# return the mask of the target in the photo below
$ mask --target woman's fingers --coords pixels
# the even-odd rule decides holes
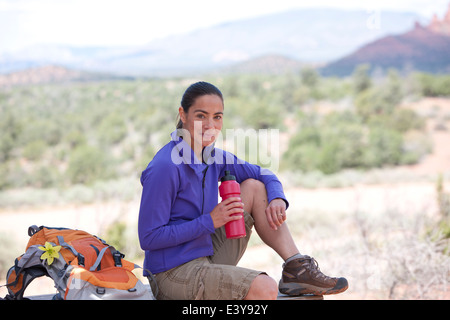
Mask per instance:
[[[219,203],[214,209],[211,214],[215,228],[218,228],[231,221],[236,220],[243,218],[244,206],[245,205],[241,202],[241,198],[237,197],[232,197],[234,198],[229,198]]]
[[[279,207],[271,206],[269,206],[266,210],[266,216],[269,224],[272,229],[277,230],[279,226],[280,226],[284,223],[286,219],[286,215],[284,209]]]

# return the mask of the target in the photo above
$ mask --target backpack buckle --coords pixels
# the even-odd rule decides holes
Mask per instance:
[[[85,259],[83,255],[79,253],[77,255],[78,261],[78,265],[83,266],[81,267],[85,267]]]
[[[116,267],[122,267],[121,259],[125,257],[126,256],[118,251],[116,251],[113,253],[113,257],[114,261]]]
[[[37,225],[33,225],[29,227],[28,230],[28,235],[31,237],[37,232],[41,230],[42,229],[36,226]]]

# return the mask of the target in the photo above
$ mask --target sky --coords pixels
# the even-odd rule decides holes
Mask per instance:
[[[167,0],[163,1],[145,0],[0,0],[0,52],[12,52],[34,44],[60,44],[78,46],[123,46],[144,45],[152,40],[174,34],[186,33],[193,30],[231,21],[299,8],[322,7],[330,7],[346,9],[361,9],[370,12],[376,10],[382,14],[383,10],[411,11],[420,13],[429,19],[436,12],[440,18],[448,7],[450,0],[369,0],[342,0],[338,1],[324,0],[307,1],[291,0],[231,0],[223,1],[201,0]]]

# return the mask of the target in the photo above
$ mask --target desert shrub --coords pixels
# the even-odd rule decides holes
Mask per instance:
[[[365,169],[416,163],[420,160],[422,156],[430,151],[429,144],[426,148],[422,138],[415,144],[409,138],[412,131],[423,132],[425,128],[425,120],[413,111],[398,106],[405,96],[401,80],[396,70],[389,70],[388,75],[374,84],[368,73],[369,67],[363,65],[356,69],[352,77],[353,81],[353,100],[354,108],[341,111],[337,110],[325,115],[320,115],[314,112],[300,112],[297,116],[298,128],[290,140],[288,149],[283,158],[282,167],[286,169],[308,171],[319,170],[326,174],[332,174],[348,168]],[[311,80],[314,85],[316,80]]]
[[[433,97],[438,96],[450,96],[450,75],[435,75],[423,73],[416,73],[415,75],[417,80],[418,80],[422,95],[425,96],[429,96]]]
[[[110,145],[117,144],[125,138],[127,134],[127,129],[125,121],[122,115],[115,113],[111,113],[102,119],[98,127],[98,139],[102,145]]]
[[[50,188],[92,183],[97,180],[111,179],[117,176],[134,176],[150,161],[155,151],[168,142],[170,133],[174,128],[180,98],[186,87],[196,79],[173,78],[169,79],[145,79],[23,86],[0,90],[0,186],[1,190],[26,187]],[[439,82],[447,83],[444,77],[421,74],[407,77],[423,85],[405,88],[402,79],[392,70],[383,80],[371,78],[368,66],[362,66],[348,79],[321,77],[314,68],[306,67],[299,71],[276,75],[232,74],[205,76],[205,80],[218,85],[225,97],[225,109],[224,128],[280,129],[285,134],[287,119],[294,118],[298,125],[290,139],[288,152],[281,157],[281,168],[312,172],[319,170],[331,174],[350,168],[367,168],[392,164],[415,163],[429,149],[407,137],[412,130],[423,132],[424,121],[413,112],[399,108],[397,103],[403,96],[420,87],[424,94],[443,94],[446,90]],[[336,102],[336,110],[327,116],[311,110],[318,101]],[[380,145],[388,144],[389,155],[379,156]],[[402,147],[398,150],[398,134],[402,140]]]
[[[402,138],[401,134],[395,131],[379,127],[375,127],[370,129],[368,137],[367,149],[364,156],[365,160],[364,162],[366,167],[380,167],[384,165],[399,165],[402,154]]]
[[[437,202],[439,213],[439,218],[440,220],[438,224],[438,228],[440,232],[444,238],[449,239],[450,237],[450,192],[445,192],[443,181],[444,183],[443,175],[439,174],[436,184]],[[450,252],[450,248],[448,246],[445,251]]]
[[[2,232],[0,232],[0,241],[2,244],[0,247],[0,275],[4,279],[8,270],[14,265],[14,262],[17,257],[19,252],[21,248],[16,244],[10,235]],[[4,283],[2,280],[2,284]]]
[[[23,156],[29,160],[34,161],[39,159],[47,148],[47,144],[42,140],[35,140],[25,145],[25,146],[23,150]]]
[[[68,164],[67,175],[71,184],[91,184],[96,181],[109,179],[115,177],[110,167],[110,163],[105,152],[95,147],[87,145],[81,145],[72,151]]]
[[[126,259],[141,259],[143,256],[143,252],[140,248],[139,244],[139,240],[136,231],[136,225],[131,225],[123,221],[116,221],[111,223],[101,237],[110,245],[111,245],[126,256]]]
[[[397,130],[396,126],[391,124],[394,120],[390,117],[372,117],[366,124],[361,116],[350,111],[344,112],[335,112],[323,117],[312,115],[300,114],[297,132],[290,139],[288,149],[282,159],[282,169],[309,171],[318,170],[327,174],[332,174],[344,169],[353,168],[359,169],[378,168],[385,166],[394,166],[406,163],[415,163],[430,150],[422,140],[413,142],[402,132],[404,128]]]
[[[355,70],[352,75],[353,89],[354,94],[358,94],[365,91],[371,87],[372,85],[372,81],[369,73],[370,67],[369,65],[365,64],[363,65],[359,65]]]

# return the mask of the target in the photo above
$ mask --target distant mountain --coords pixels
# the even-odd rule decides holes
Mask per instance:
[[[82,77],[82,73],[78,71],[69,70],[65,68],[61,67],[53,66],[47,66],[45,67],[31,68],[26,70],[22,70],[5,75],[0,75],[0,87],[6,87],[18,85],[29,84],[48,83],[57,81],[59,82],[63,81],[64,82],[73,80]]]
[[[392,32],[402,32],[411,27],[416,19],[422,19],[416,13],[383,12],[380,18],[382,22],[379,29],[371,29],[368,23],[371,16],[365,11],[348,11],[333,9],[309,9],[307,10],[296,10],[268,15],[251,19],[235,21],[208,28],[201,29],[190,33],[171,36],[151,42],[148,46],[141,48],[125,56],[118,57],[110,60],[108,68],[112,68],[133,70],[139,73],[154,73],[161,69],[164,73],[181,73],[195,70],[206,71],[216,68],[220,68],[265,55],[281,55],[288,58],[310,63],[327,62],[349,53],[363,44]]]
[[[283,73],[300,71],[306,64],[299,61],[295,59],[288,58],[284,56],[280,55],[264,55],[258,57],[252,58],[248,60],[241,62],[219,69],[218,72],[222,73],[247,74],[249,73],[254,74],[283,74]]]
[[[7,73],[24,69],[41,67],[51,65],[55,65],[64,66],[68,68],[84,70],[94,70],[102,61],[107,62],[112,58],[125,55],[136,49],[133,47],[76,47],[64,45],[38,44],[12,53],[6,53],[0,54],[0,73]]]
[[[358,65],[363,64],[369,64],[372,70],[384,70],[392,68],[402,71],[416,70],[433,73],[450,73],[450,5],[449,9],[443,20],[439,20],[435,15],[432,21],[428,26],[423,26],[417,22],[412,30],[398,35],[390,35],[367,44],[363,46],[355,52],[325,66],[320,72],[324,75],[346,76],[351,74]]]
[[[404,32],[412,26],[414,21],[424,19],[415,13],[382,11],[378,13],[363,10],[347,11],[336,9],[299,9],[280,13],[276,13],[249,19],[235,21],[197,30],[189,33],[175,35],[153,41],[144,46],[131,48],[77,48],[66,46],[40,46],[28,48],[20,52],[0,55],[0,74],[27,67],[55,64],[77,69],[136,75],[173,75],[214,70],[263,56],[276,55],[308,63],[322,63],[334,60],[352,52],[362,45],[388,34]]]
[[[72,70],[64,67],[52,65],[34,67],[9,73],[4,75],[0,74],[0,88],[24,85],[35,84],[60,83],[89,81],[110,80],[114,80],[123,79],[123,77],[118,77],[113,75],[88,72],[84,72],[76,70]]]

